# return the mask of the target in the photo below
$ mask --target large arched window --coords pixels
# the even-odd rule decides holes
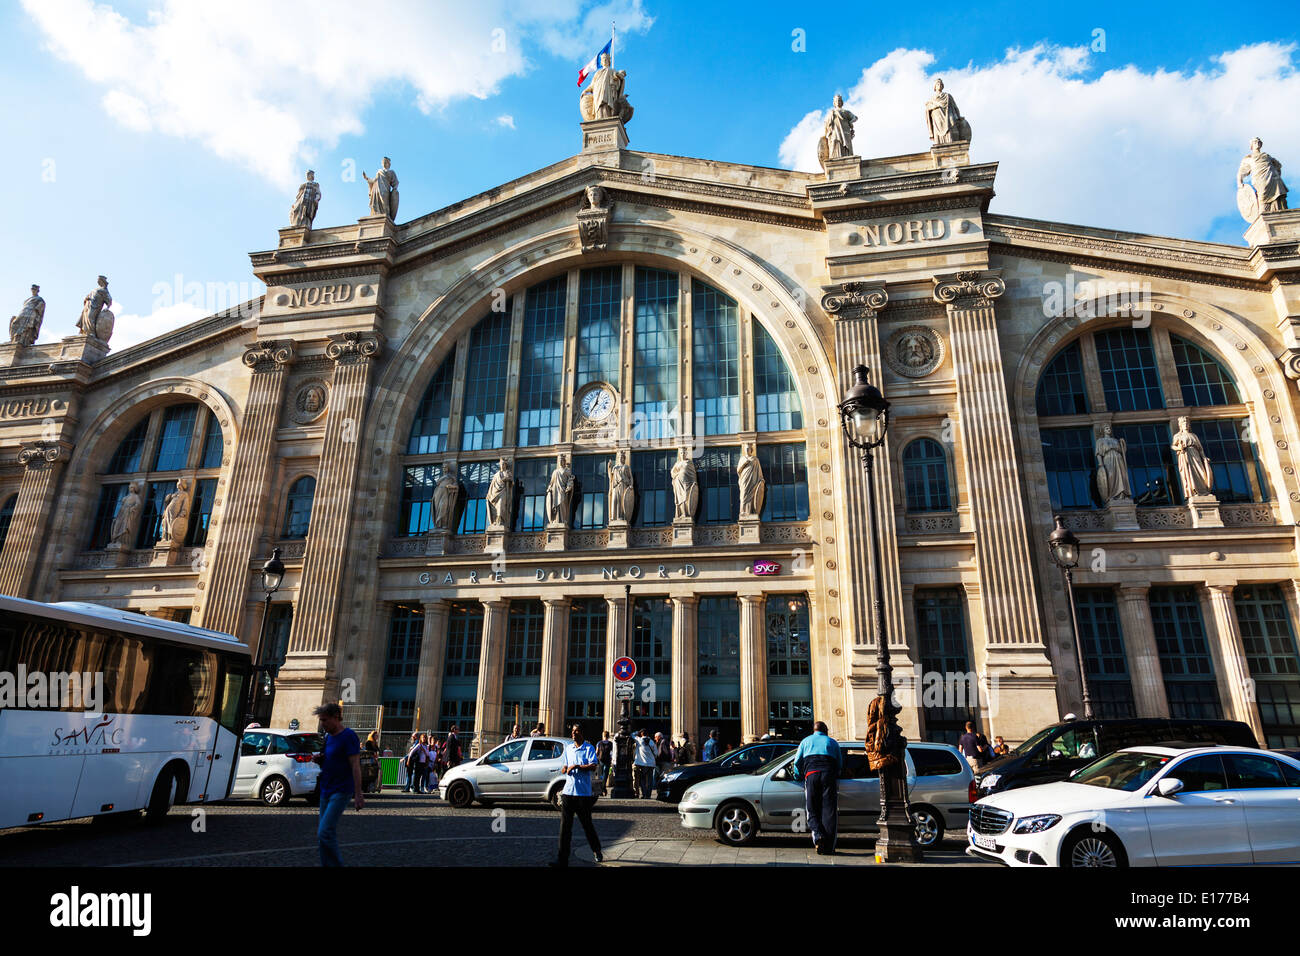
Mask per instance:
[[[182,478],[188,482],[191,494],[187,532],[183,544],[188,547],[202,547],[206,542],[224,451],[220,424],[210,410],[195,402],[157,408],[132,427],[105,463],[99,475],[100,492],[87,544],[89,550],[105,549],[111,542],[114,520],[133,483],[142,504],[133,537],[116,542],[124,548],[151,549],[158,540],[166,497],[176,491]]]
[[[808,521],[809,515],[804,420],[796,379],[771,334],[730,295],[688,272],[626,264],[577,269],[536,282],[482,317],[446,354],[420,397],[405,449],[397,535],[426,535],[433,530],[436,485],[453,460],[460,489],[452,525],[458,535],[482,534],[487,526],[486,493],[501,456],[509,458],[516,481],[511,532],[538,533],[547,528],[546,488],[559,454],[568,454],[575,481],[569,526],[576,530],[604,529],[608,522],[608,473],[616,449],[626,449],[636,492],[630,523],[633,528],[667,528],[675,514],[671,475],[679,443],[693,449],[700,491],[697,525],[733,524],[739,520],[737,465],[745,443],[754,441],[766,484],[761,521]],[[754,388],[742,387],[748,362]]]
[[[286,539],[301,539],[306,537],[308,533],[316,484],[316,479],[311,476],[303,476],[295,481],[289,488],[282,537]]]
[[[1172,447],[1171,418],[1186,415],[1205,449],[1214,474],[1213,492],[1220,502],[1262,502],[1270,499],[1248,415],[1238,388],[1222,362],[1200,346],[1162,326],[1137,328],[1127,325],[1089,333],[1066,345],[1048,362],[1037,386],[1037,408],[1048,487],[1053,509],[1091,509],[1105,507],[1095,484],[1095,446],[1104,424],[1110,424],[1114,437],[1124,441],[1132,498],[1140,508],[1185,504],[1188,491],[1181,484]]]
[[[907,512],[930,512],[951,510],[947,459],[941,444],[929,438],[920,438],[906,445],[902,456],[906,506]]]

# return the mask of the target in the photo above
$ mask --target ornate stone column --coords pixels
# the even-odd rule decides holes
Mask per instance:
[[[1231,711],[1226,716],[1248,723],[1261,743],[1264,739],[1262,721],[1255,699],[1254,684],[1246,659],[1245,651],[1235,611],[1233,596],[1234,585],[1215,584],[1206,586],[1210,604],[1213,639],[1217,642],[1230,700],[1225,702]]]
[[[698,596],[672,596],[673,616],[670,721],[670,731],[674,740],[679,740],[684,733],[690,733],[693,740],[698,740],[698,614]]]
[[[895,513],[892,445],[889,439],[875,454],[874,465],[879,536],[882,568],[872,567],[867,488],[862,458],[855,449],[840,441],[845,457],[846,486],[844,492],[850,540],[860,543],[847,549],[849,603],[852,609],[854,666],[874,669],[876,636],[873,632],[871,598],[874,591],[874,576],[881,573],[885,600],[883,616],[896,671],[907,671],[911,667],[902,604]],[[835,323],[835,361],[842,393],[852,384],[852,368],[861,363],[869,366],[874,381],[880,383],[883,363],[876,316],[889,302],[885,284],[850,281],[827,288],[820,304]],[[765,733],[768,716],[765,709],[762,718]],[[839,402],[836,395],[830,405]]]
[[[445,665],[447,626],[450,602],[444,599],[423,601],[423,628],[415,697],[415,702],[418,714],[416,729],[435,729],[438,723],[442,684]]]
[[[1150,611],[1148,585],[1121,585],[1119,590],[1120,598],[1119,608],[1126,655],[1129,663],[1137,710],[1140,717],[1168,717],[1170,713]]]
[[[740,599],[740,695],[742,740],[746,743],[757,741],[767,730],[769,723],[769,702],[768,698],[766,644],[764,621],[765,596],[761,594],[741,594]]]
[[[321,698],[332,676],[330,656],[335,643],[340,597],[351,587],[346,566],[349,536],[350,508],[353,501],[361,442],[359,431],[365,418],[369,377],[374,358],[382,352],[384,337],[376,331],[354,331],[331,336],[325,353],[335,364],[311,524],[304,554],[297,606],[293,621],[288,656],[280,677],[285,689],[277,691],[277,711],[281,699],[301,710],[313,698]]]
[[[264,340],[247,347],[242,362],[253,371],[232,462],[222,522],[216,533],[217,547],[209,549],[211,564],[195,624],[239,636],[243,633],[250,561],[261,557],[252,553],[265,518],[271,474],[275,464],[275,434],[281,413],[286,370],[295,357],[293,340]]]
[[[965,456],[956,464],[967,471],[976,561],[985,613],[989,677],[998,679],[999,711],[1017,715],[1028,725],[1041,726],[1058,717],[1053,678],[1042,631],[1039,602],[1029,544],[1030,540],[993,301],[1004,293],[1005,285],[997,271],[965,271],[934,277],[933,298],[947,307],[957,388],[957,421]]]
[[[506,633],[509,602],[506,598],[483,601],[484,615],[475,717],[475,756],[480,755],[500,741],[502,735],[500,731],[506,642]]]
[[[47,531],[50,517],[58,507],[55,498],[62,472],[68,460],[68,448],[57,442],[39,441],[22,446],[17,455],[18,464],[25,466],[3,551],[0,555],[0,594],[28,598],[35,570],[48,536]]]
[[[539,719],[549,734],[567,736],[567,732],[561,726],[565,716],[565,702],[571,602],[570,598],[544,599],[545,610],[543,639],[541,653],[541,671],[539,689]]]
[[[607,607],[607,625],[605,683],[605,722],[612,735],[617,733],[617,722],[622,712],[622,704],[615,700],[615,681],[612,671],[614,661],[628,654],[627,633],[627,599],[622,595],[606,597]]]

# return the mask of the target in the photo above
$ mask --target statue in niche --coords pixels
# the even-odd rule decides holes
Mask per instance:
[[[547,525],[567,525],[571,512],[572,496],[575,483],[575,478],[566,455],[560,454],[557,460],[557,465],[549,479],[546,495]]]
[[[1111,423],[1104,423],[1102,427],[1102,435],[1096,439],[1094,451],[1097,464],[1096,479],[1098,489],[1103,501],[1108,502],[1115,499],[1127,499],[1132,497],[1126,458],[1127,448],[1125,440],[1114,438]]]
[[[45,301],[39,294],[39,285],[32,284],[30,297],[24,302],[18,314],[12,317],[9,328],[10,332],[10,341],[24,347],[29,347],[34,344],[39,334],[45,309]]]
[[[311,229],[322,196],[319,184],[315,182],[313,170],[307,170],[306,175],[306,181],[301,184],[291,208],[290,218],[291,226],[300,228]]]
[[[627,450],[620,450],[615,460],[607,466],[608,488],[608,518],[610,523],[630,521],[634,510],[635,498],[634,481],[632,471],[627,461]]]
[[[508,529],[511,523],[514,492],[514,480],[510,462],[507,458],[500,458],[498,464],[498,471],[492,476],[486,496],[489,522],[489,527],[500,530]]]
[[[113,551],[131,549],[142,508],[139,482],[130,482],[127,493],[118,504],[110,530],[110,541],[106,549]]]
[[[1179,474],[1186,494],[1189,498],[1212,495],[1213,477],[1212,468],[1206,456],[1200,439],[1190,431],[1188,417],[1178,417],[1178,432],[1174,435],[1171,447],[1175,452]]]
[[[460,492],[460,485],[455,473],[454,464],[449,464],[443,469],[434,491],[434,528],[450,533]]]
[[[754,443],[743,445],[742,454],[737,464],[737,470],[739,494],[739,513],[741,518],[761,516],[765,496],[766,485],[760,462],[756,456]]]
[[[165,497],[160,526],[160,535],[157,547],[178,547],[182,545],[188,528],[189,518],[189,478],[179,478],[176,490]]]
[[[672,484],[675,500],[675,520],[693,521],[698,506],[699,494],[697,471],[686,448],[679,448],[678,453],[678,460],[671,469]]]
[[[960,113],[954,98],[945,91],[942,79],[937,78],[934,84],[934,95],[926,104],[926,114],[927,126],[932,145],[943,145],[961,142],[969,142],[971,138],[971,129],[969,123]]]

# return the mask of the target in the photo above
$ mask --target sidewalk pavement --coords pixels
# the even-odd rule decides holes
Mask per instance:
[[[857,845],[838,847],[834,856],[821,856],[809,845],[797,846],[781,845],[730,847],[710,841],[683,839],[632,839],[617,841],[604,848],[604,865],[631,866],[702,865],[725,866],[875,866],[873,842],[855,841]],[[995,864],[966,856],[963,849],[956,845],[927,851],[922,864],[895,864],[911,866],[945,865],[968,866],[990,866]],[[579,863],[578,856],[583,854],[575,854],[574,863]]]

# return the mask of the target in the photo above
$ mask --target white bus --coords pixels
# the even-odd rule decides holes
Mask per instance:
[[[232,784],[247,701],[251,664],[248,646],[223,633],[86,603],[46,604],[0,595],[0,829],[73,819],[144,811],[148,820],[159,821],[173,804],[213,802],[227,798]]]

